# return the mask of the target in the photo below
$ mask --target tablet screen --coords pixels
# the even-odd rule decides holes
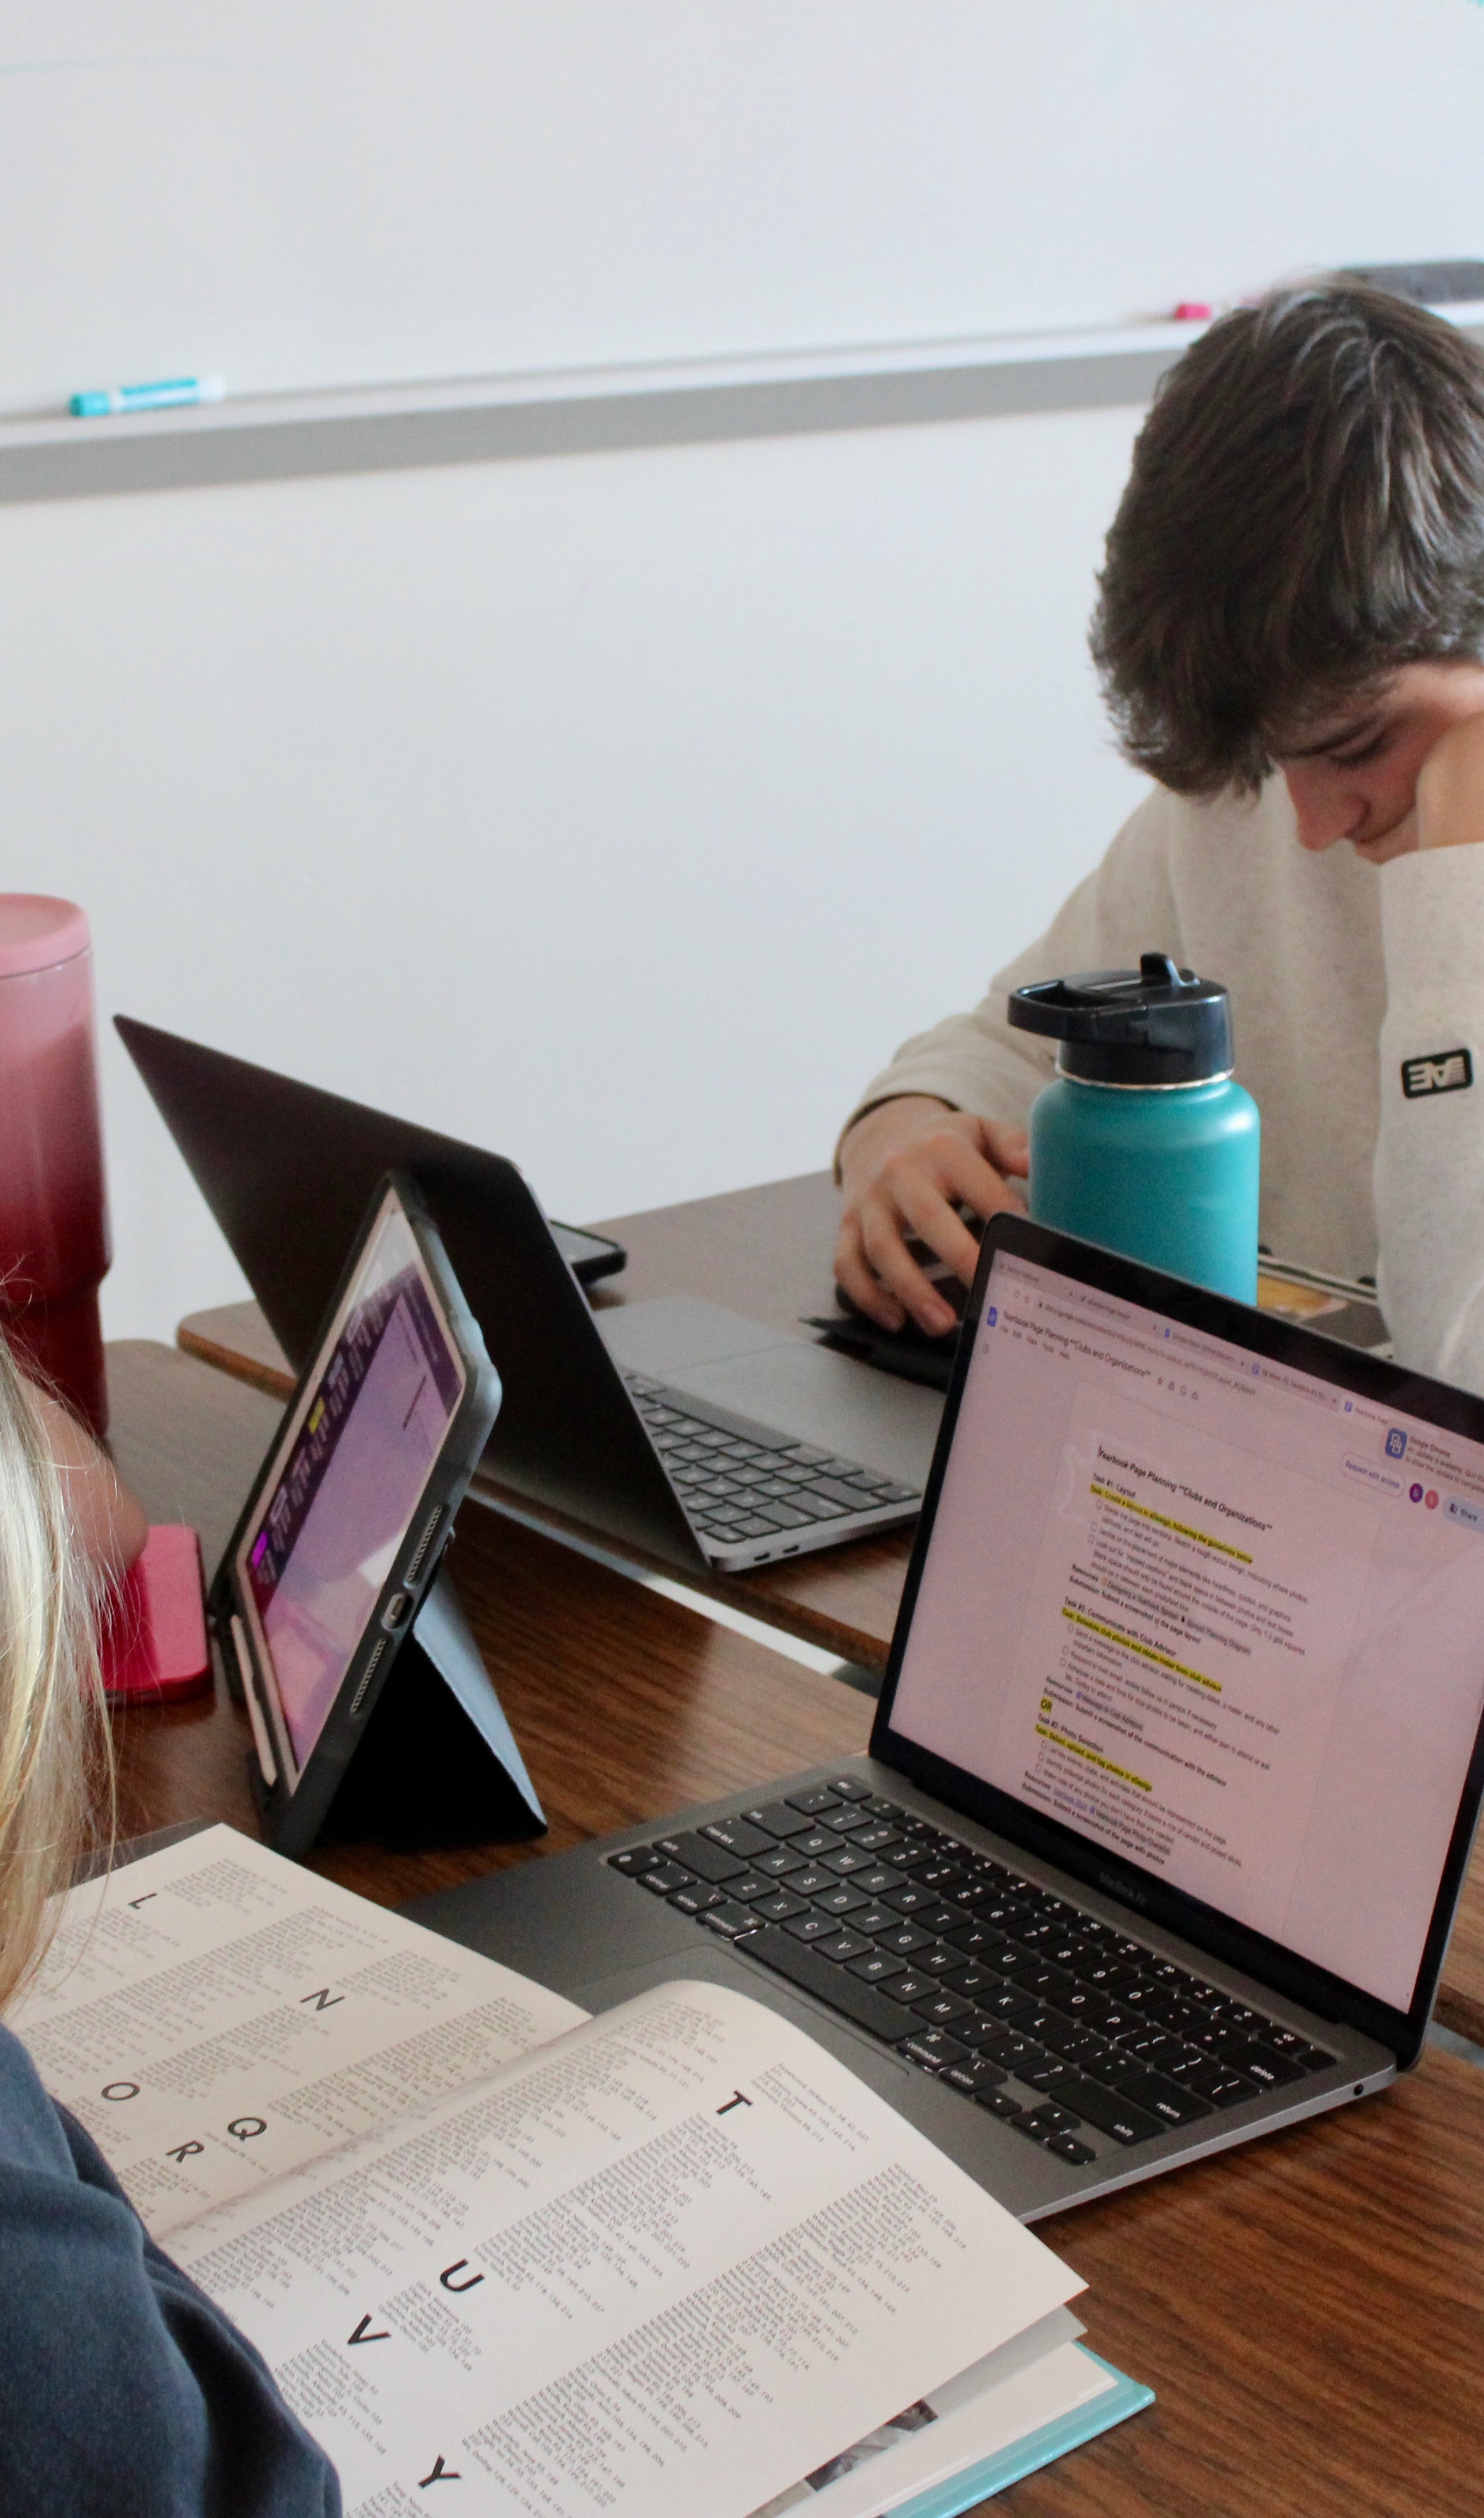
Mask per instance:
[[[390,1192],[363,1248],[360,1264],[282,1440],[260,1505],[238,1547],[234,1572],[288,1776],[296,1782],[319,1736],[422,1498],[465,1388],[465,1368],[448,1335],[407,1217]]]

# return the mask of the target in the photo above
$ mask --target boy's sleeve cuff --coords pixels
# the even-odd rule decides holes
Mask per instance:
[[[845,1122],[836,1141],[832,1162],[832,1174],[836,1187],[841,1184],[841,1151],[845,1139],[856,1124],[874,1109],[893,1100],[905,1098],[929,1098],[941,1101],[949,1110],[956,1110],[967,1106],[932,1085],[912,1081],[898,1082],[884,1090],[873,1087]]]

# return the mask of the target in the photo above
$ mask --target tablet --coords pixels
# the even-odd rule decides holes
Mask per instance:
[[[212,1586],[212,1608],[223,1650],[240,1679],[253,1733],[267,1841],[284,1852],[303,1853],[315,1840],[443,1553],[457,1510],[498,1411],[499,1383],[433,1225],[412,1183],[389,1174],[375,1195],[321,1332]]]

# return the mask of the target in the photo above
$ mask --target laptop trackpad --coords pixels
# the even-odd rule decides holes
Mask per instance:
[[[714,1304],[687,1297],[666,1297],[599,1311],[598,1325],[618,1365],[656,1378],[919,1489],[925,1486],[942,1410],[941,1395]]]

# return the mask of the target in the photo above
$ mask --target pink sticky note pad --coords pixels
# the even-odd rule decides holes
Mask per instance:
[[[196,1532],[186,1525],[151,1526],[146,1547],[129,1572],[107,1615],[100,1640],[105,1689],[109,1703],[154,1703],[179,1701],[207,1693],[212,1685],[211,1660],[205,1622],[201,1553]]]

